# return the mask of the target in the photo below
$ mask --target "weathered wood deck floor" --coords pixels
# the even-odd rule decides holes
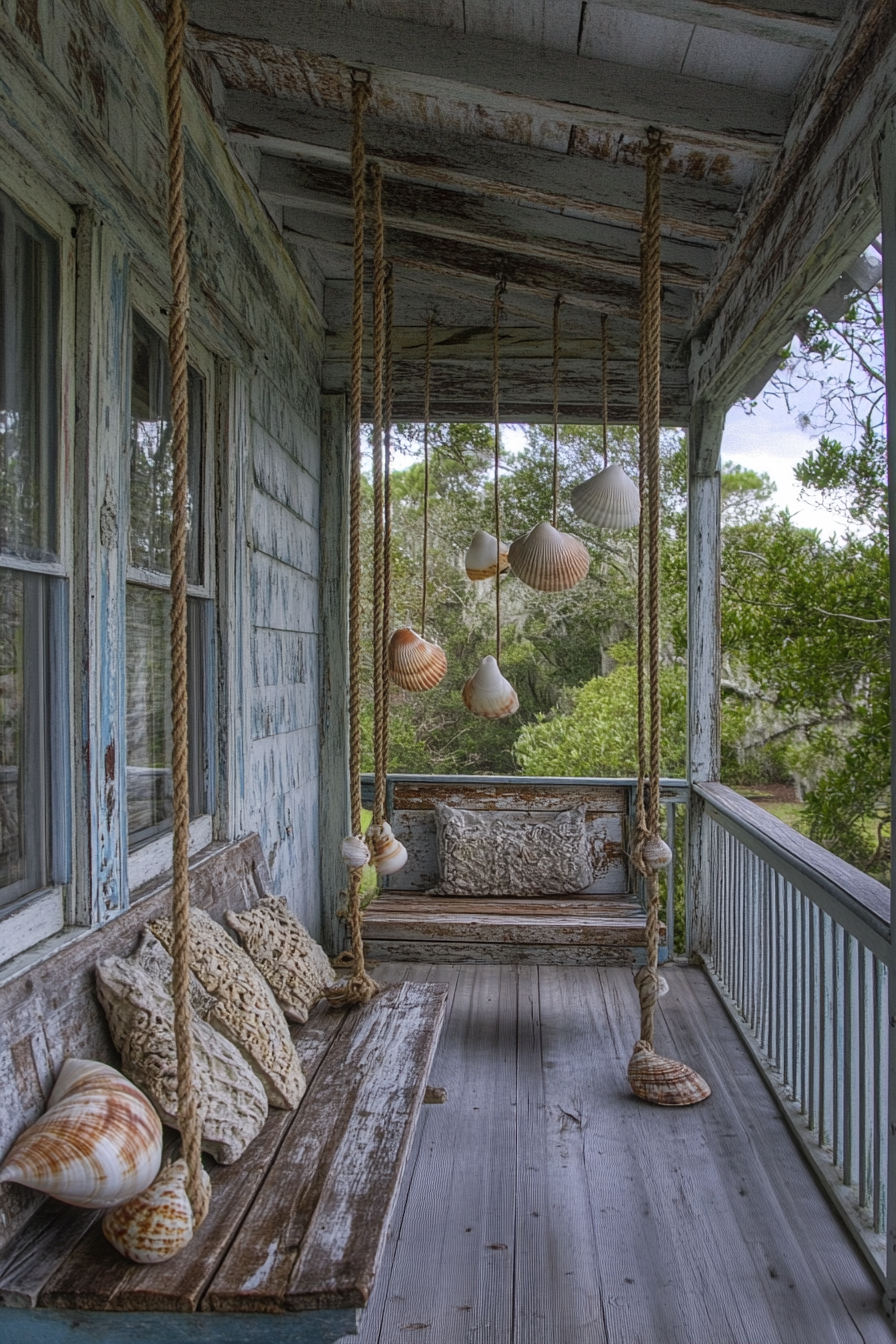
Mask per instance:
[[[633,1037],[636,998],[628,970],[571,967],[391,965],[375,969],[381,981],[404,977],[445,980],[451,985],[450,1013],[430,1081],[449,1090],[447,1104],[426,1106],[359,1344],[710,1344],[892,1344],[894,1338],[878,1306],[878,1285],[817,1187],[705,977],[698,970],[672,969],[656,1044],[697,1066],[714,1087],[711,1101],[693,1110],[656,1110],[629,1095],[624,1072]]]

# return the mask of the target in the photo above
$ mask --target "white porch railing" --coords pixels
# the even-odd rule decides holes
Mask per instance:
[[[704,783],[693,788],[704,803],[703,909],[695,913],[700,932],[699,950],[713,983],[780,1104],[783,1115],[817,1169],[882,1283],[885,1279],[888,1124],[888,966],[890,954],[889,890],[724,786]]]

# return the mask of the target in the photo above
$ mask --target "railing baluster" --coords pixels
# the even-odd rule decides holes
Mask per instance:
[[[854,1073],[853,960],[855,941],[853,937],[842,930],[843,994],[844,1009],[843,1020],[843,1081],[842,1088],[843,1110],[843,1143],[842,1172],[844,1184],[850,1186],[854,1184],[854,1165],[853,1154],[854,1132],[854,1111],[856,1100],[854,1085]]]
[[[866,948],[858,947],[858,1058],[859,1074],[858,1097],[858,1197],[860,1208],[867,1208],[870,1198],[871,1136],[868,1124],[868,1093],[869,1083],[868,1054],[870,1035],[869,1029],[871,1012],[870,996],[870,978],[867,973],[870,953]]]
[[[671,958],[674,953],[675,895],[676,864],[675,815],[675,803],[670,803],[665,806],[667,842],[672,852],[672,857],[666,869],[666,890],[667,957]]]
[[[873,1155],[873,1215],[875,1230],[881,1232],[885,1226],[883,1152],[886,1136],[882,1107],[883,1099],[886,1094],[886,1081],[883,1074],[885,1016],[885,1000],[884,969],[881,963],[875,958],[873,981],[873,1049],[874,1053],[873,1072],[873,1098],[872,1119],[874,1136]]]

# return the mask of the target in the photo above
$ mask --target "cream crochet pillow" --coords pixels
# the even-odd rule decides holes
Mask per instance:
[[[96,967],[97,991],[126,1075],[149,1096],[165,1123],[177,1128],[177,1062],[174,1029],[174,1006],[170,991],[172,960],[149,931],[133,957],[110,957]],[[223,1165],[234,1162],[262,1129],[269,1110],[263,1085],[237,1049],[194,1011],[193,1026],[194,1085],[200,1102],[203,1149]]]
[[[504,813],[457,809],[438,802],[435,807],[441,882],[426,894],[437,896],[546,896],[578,893],[591,884],[593,875],[587,840],[584,807],[562,811],[540,819],[508,815]]]
[[[250,910],[225,912],[226,923],[238,933],[244,948],[269,985],[286,1017],[295,1022],[304,1023],[313,1004],[319,1000],[328,986],[334,983],[336,977],[326,953],[292,914],[281,897],[271,896],[264,898]]]
[[[272,1106],[291,1109],[298,1105],[306,1086],[284,1016],[266,983],[245,952],[240,949],[232,937],[204,911],[193,909],[191,915],[192,969],[203,988],[214,1000],[207,1020],[240,1050],[263,1083],[268,1100]],[[172,951],[171,919],[165,918],[152,922],[150,928],[168,952]]]

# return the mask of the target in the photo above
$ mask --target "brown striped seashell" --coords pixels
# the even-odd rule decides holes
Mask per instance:
[[[703,1078],[687,1066],[681,1063],[656,1054],[642,1039],[635,1045],[628,1067],[628,1079],[635,1096],[659,1106],[683,1106],[692,1105],[707,1099],[711,1094],[711,1090]]]
[[[438,645],[427,641],[408,626],[395,630],[390,638],[388,648],[388,663],[390,678],[401,688],[411,691],[423,691],[434,688],[443,678],[447,670],[447,660],[444,652]]]
[[[483,658],[475,674],[466,681],[462,690],[462,696],[467,709],[475,715],[485,718],[501,718],[509,716],[519,709],[519,700],[513,687],[501,673],[495,658],[489,655]]]
[[[162,1125],[156,1112],[143,1093],[114,1068],[95,1061],[67,1059],[62,1066],[44,1114],[18,1137],[0,1170],[0,1181],[14,1181],[78,1207],[109,1208],[131,1198],[149,1186],[160,1168],[162,1152]]]
[[[391,827],[387,822],[372,824],[367,830],[367,842],[371,857],[371,864],[379,876],[386,876],[398,871],[405,866],[408,857],[406,849],[395,837]]]
[[[668,866],[672,858],[672,850],[659,835],[650,835],[645,839],[641,849],[641,857],[654,871]]]
[[[545,520],[512,543],[509,550],[510,567],[519,579],[533,589],[549,592],[563,591],[576,586],[588,573],[590,562],[588,550],[578,538],[562,533]]]
[[[186,1192],[187,1164],[181,1159],[166,1166],[147,1189],[126,1203],[111,1210],[104,1216],[102,1226],[105,1237],[121,1255],[139,1264],[157,1263],[168,1259],[190,1242],[194,1232],[193,1212]],[[209,1186],[209,1177],[203,1172],[205,1187]]]
[[[494,536],[482,530],[477,530],[465,555],[465,568],[468,578],[475,581],[483,580],[494,576],[497,568],[497,542]],[[509,568],[508,547],[503,541],[500,547],[500,567],[502,573]]]
[[[591,478],[575,487],[571,493],[570,501],[576,514],[585,521],[602,528],[623,530],[637,525],[640,518],[640,497],[638,487],[619,465],[611,464]]]
[[[369,863],[370,856],[367,844],[361,836],[349,836],[344,838],[341,843],[341,856],[349,868],[362,867]]]

